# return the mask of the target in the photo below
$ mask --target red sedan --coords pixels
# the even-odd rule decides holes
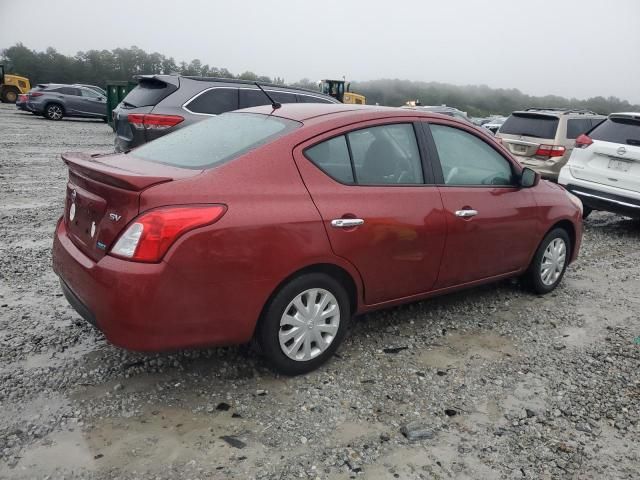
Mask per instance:
[[[83,317],[98,327],[113,344],[133,350],[154,351],[196,346],[238,344],[256,338],[269,362],[279,371],[292,375],[310,371],[329,359],[342,340],[352,315],[510,277],[523,276],[536,293],[548,293],[558,285],[568,264],[577,258],[582,236],[581,202],[558,185],[543,181],[531,170],[520,166],[501,145],[471,125],[446,116],[401,109],[327,104],[287,104],[276,110],[266,106],[216,116],[121,155],[63,154],[69,170],[65,213],[56,227],[52,259],[67,299]]]

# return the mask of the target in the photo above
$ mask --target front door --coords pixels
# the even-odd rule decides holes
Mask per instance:
[[[526,267],[536,246],[536,206],[532,191],[518,187],[519,171],[515,165],[483,138],[483,133],[444,122],[424,124],[427,137],[431,136],[439,161],[434,161],[436,178],[444,206],[448,235],[436,288],[446,288],[517,271]]]
[[[422,160],[413,123],[405,123],[381,125],[377,122],[369,122],[366,128],[351,130],[344,128],[325,135],[321,142],[316,139],[301,146],[294,151],[295,160],[310,194],[322,217],[334,253],[346,259],[354,265],[362,277],[366,304],[372,305],[429,291],[436,281],[446,235],[443,208],[437,186],[426,184]]]

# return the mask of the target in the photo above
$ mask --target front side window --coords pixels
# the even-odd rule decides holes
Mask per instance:
[[[81,94],[82,96],[86,98],[97,98],[101,96],[96,92],[92,90],[85,88],[81,89],[80,88]]]
[[[364,185],[400,185],[423,184],[424,180],[420,155],[412,124],[393,124],[356,130],[320,143],[306,150],[305,154],[313,163],[330,176],[341,183]]]
[[[225,113],[188,126],[143,145],[131,151],[130,155],[150,161],[183,168],[196,169],[212,168],[266,144],[301,126],[299,122],[272,116],[246,113]]]
[[[487,143],[475,136],[460,129],[441,125],[431,124],[430,129],[436,146],[442,169],[444,185],[470,185],[479,186],[502,185],[514,185],[513,174],[510,163]]]
[[[190,111],[196,113],[215,115],[220,114],[238,109],[238,88],[215,88],[202,93],[186,104],[185,107]]]

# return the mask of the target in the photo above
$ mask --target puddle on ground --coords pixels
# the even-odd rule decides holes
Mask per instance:
[[[249,469],[258,461],[269,457],[265,447],[253,438],[258,426],[249,420],[232,418],[227,412],[216,412],[212,414],[195,414],[189,410],[169,407],[149,407],[141,416],[128,418],[120,417],[97,419],[83,431],[79,428],[50,434],[38,443],[25,451],[13,473],[30,478],[58,473],[106,470],[126,466],[127,471],[162,471],[163,465],[174,463],[187,463],[193,460],[204,467],[213,470],[219,466],[235,466]],[[234,448],[219,437],[224,435],[232,436],[244,443],[243,448]]]
[[[443,344],[432,349],[422,352],[418,357],[418,362],[429,367],[444,369],[451,368],[456,368],[472,360],[497,361],[505,357],[517,355],[517,351],[512,340],[507,337],[486,333],[454,333],[442,338]]]

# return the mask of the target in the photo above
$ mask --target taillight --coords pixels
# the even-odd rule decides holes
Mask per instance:
[[[559,157],[563,156],[566,150],[564,146],[550,145],[540,145],[537,150],[535,154],[536,156],[553,157]]]
[[[159,262],[173,243],[181,236],[194,229],[215,223],[226,213],[226,205],[214,204],[216,205],[190,205],[160,208],[143,213],[133,221],[119,238],[110,252],[113,255],[124,259],[141,262]]]
[[[128,122],[138,129],[164,129],[172,127],[180,123],[185,119],[181,116],[175,115],[147,114],[128,114]]]
[[[575,144],[575,148],[579,148],[582,149],[586,148],[591,145],[593,141],[590,137],[585,134],[582,134],[576,139]]]
[[[43,93],[39,92],[32,92],[34,93],[29,93],[29,95],[31,98],[38,97],[43,95]]]

